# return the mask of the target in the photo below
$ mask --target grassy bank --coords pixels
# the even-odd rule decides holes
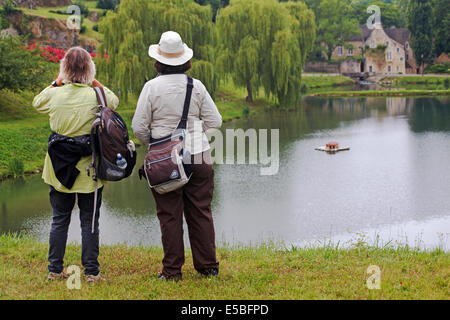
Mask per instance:
[[[450,80],[450,76],[398,76],[394,77],[386,77],[380,80],[380,84],[389,84],[394,86],[415,85],[421,85],[432,86],[436,87],[440,86],[444,89],[448,89],[448,87]]]
[[[448,299],[450,294],[449,288],[450,278],[450,254],[437,250],[427,252],[403,248],[398,249],[362,247],[351,249],[337,249],[330,247],[311,249],[292,248],[288,250],[276,250],[270,247],[248,248],[226,248],[218,249],[218,258],[220,262],[220,274],[218,278],[206,279],[199,276],[193,268],[190,253],[186,252],[186,264],[183,270],[184,280],[177,283],[160,281],[155,278],[161,270],[162,249],[155,247],[128,247],[123,245],[101,246],[100,262],[102,272],[109,281],[95,286],[90,286],[83,282],[81,290],[68,290],[64,281],[50,283],[46,280],[47,253],[48,245],[26,237],[0,236],[0,299]],[[381,290],[369,290],[365,284],[369,276],[366,272],[369,265],[377,265],[381,270]],[[69,245],[66,252],[65,265],[80,265],[80,245]]]
[[[327,76],[325,73],[324,76],[302,76],[302,86],[305,86],[306,90],[311,90],[324,89],[340,87],[345,86],[351,86],[355,84],[354,80],[348,77],[342,76]]]
[[[309,94],[312,96],[317,96],[340,97],[375,97],[380,96],[380,97],[403,96],[443,96],[450,95],[450,90],[387,90],[373,91],[367,90],[369,91],[329,91]]]

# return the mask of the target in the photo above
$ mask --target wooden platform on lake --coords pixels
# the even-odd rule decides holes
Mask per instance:
[[[350,149],[350,147],[342,147],[335,149],[328,149],[324,146],[319,147],[315,148],[315,150],[322,151],[329,153],[334,153],[342,151],[349,151]]]

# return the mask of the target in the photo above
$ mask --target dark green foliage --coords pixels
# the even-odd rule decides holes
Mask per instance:
[[[16,5],[15,1],[11,0],[3,0],[2,3],[1,11],[6,15],[8,15],[16,12],[21,10],[16,9]]]
[[[361,0],[358,2],[353,2],[352,5],[353,15],[358,18],[359,24],[366,24],[368,18],[371,14],[367,12],[367,7],[371,5],[376,5],[380,7],[381,15],[381,22],[384,28],[388,28],[392,26],[399,27],[405,27],[405,15],[401,8],[395,4],[391,2],[386,3],[386,2],[370,0]]]
[[[450,63],[437,63],[430,66],[426,69],[426,73],[450,73]],[[448,80],[448,79],[449,78],[445,79]]]
[[[4,38],[0,38],[0,89],[7,88],[13,90],[19,90],[29,88],[34,88],[39,87],[47,76],[46,72],[48,63],[46,63],[41,57],[33,55],[33,52],[25,50],[23,47],[23,38],[19,37],[13,37],[9,36]]]
[[[443,52],[448,53],[450,52],[450,0],[433,0],[432,4],[433,10],[433,21],[434,39],[433,50],[436,57],[443,53]]]
[[[98,8],[110,10],[114,10],[118,4],[119,4],[120,0],[98,0],[97,3],[96,7]]]
[[[85,17],[87,17],[89,15],[89,11],[88,7],[84,4],[84,2],[78,0],[73,3],[73,4],[79,7],[80,9],[81,15]]]
[[[98,24],[96,24],[93,26],[93,30],[97,32],[99,31],[99,28]]]
[[[410,38],[411,46],[413,50],[417,65],[420,66],[426,62],[430,61],[433,45],[433,35],[432,20],[433,22],[431,3],[427,0],[410,0],[407,10],[407,22],[410,33]]]

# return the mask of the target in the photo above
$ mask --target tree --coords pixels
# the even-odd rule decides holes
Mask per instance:
[[[392,26],[401,27],[405,27],[405,17],[401,9],[396,5],[392,3],[388,3],[380,1],[370,1],[362,0],[359,2],[355,2],[352,4],[353,16],[358,19],[359,24],[365,24],[369,15],[367,12],[367,7],[371,5],[376,5],[380,8],[381,14],[381,21],[384,28],[388,28]]]
[[[337,45],[342,44],[350,37],[354,35],[360,34],[359,24],[357,19],[353,15],[351,4],[351,0],[323,0],[319,1],[313,0],[307,0],[306,3],[311,7],[315,14],[317,32],[316,41],[316,51],[322,51],[324,45],[328,60],[331,60],[332,52]]]
[[[443,52],[447,53],[450,52],[450,2],[447,0],[433,0],[433,19],[434,41],[433,50],[435,56],[439,56]]]
[[[417,64],[420,66],[429,61],[431,56],[433,45],[432,13],[432,9],[428,0],[410,0],[407,10],[407,22],[410,33],[410,41]]]
[[[48,64],[43,61],[41,57],[34,55],[33,52],[25,50],[23,47],[23,38],[8,36],[6,37],[0,37],[0,90],[6,88],[13,90],[20,90],[34,88],[41,86],[42,82],[47,79],[47,74]]]
[[[312,46],[315,35],[314,14],[308,9],[304,3],[293,3],[281,4],[276,0],[233,0],[230,5],[219,12],[216,24],[219,38],[218,57],[218,64],[221,71],[232,78],[235,84],[246,87],[247,91],[247,101],[252,102],[254,93],[262,86],[267,96],[271,94],[276,97],[281,105],[295,104],[300,92],[301,74],[305,58]]]
[[[193,0],[197,3],[203,6],[205,5],[209,5],[211,6],[212,14],[212,18],[214,22],[215,20],[218,9],[221,7],[221,0]]]
[[[148,55],[148,45],[159,42],[161,34],[166,31],[171,30],[180,33],[183,39],[194,51],[193,65],[191,74],[201,80],[214,97],[218,79],[214,68],[215,52],[213,47],[215,39],[212,21],[212,14],[210,9],[199,5],[190,0],[122,0],[116,12],[109,11],[106,16],[99,24],[99,29],[104,35],[104,40],[98,51],[103,54],[108,54],[108,59],[101,60],[97,63],[100,77],[115,89],[119,89],[122,96],[126,101],[130,92],[139,93],[145,83],[156,75],[152,60]]]
[[[119,3],[121,1],[117,0],[98,0],[97,3],[96,7],[102,9],[110,10],[114,10]]]

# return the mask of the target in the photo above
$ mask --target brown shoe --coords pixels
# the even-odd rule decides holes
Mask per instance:
[[[69,274],[65,272],[57,273],[50,272],[48,275],[48,279],[49,281],[60,280],[68,279],[70,275]]]
[[[95,276],[93,275],[86,275],[86,282],[88,283],[105,282],[108,280],[105,278],[99,273],[99,274]]]

